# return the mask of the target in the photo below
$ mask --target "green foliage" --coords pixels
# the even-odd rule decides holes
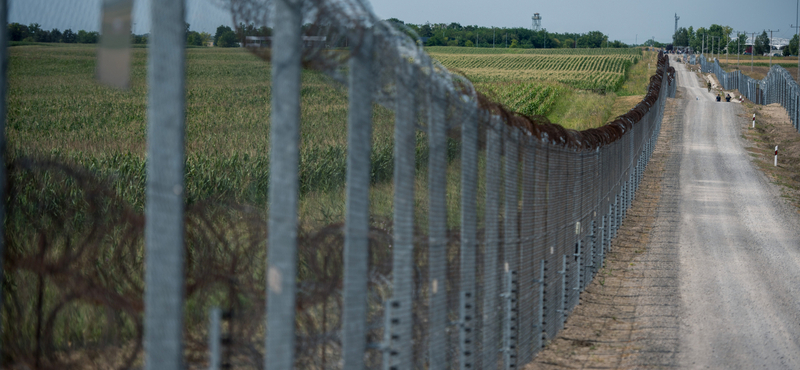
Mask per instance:
[[[88,32],[80,29],[77,35],[77,41],[78,43],[89,44],[93,44],[98,42],[99,33],[95,31],[91,32]]]
[[[539,115],[546,116],[550,111],[555,103],[566,90],[566,88],[557,84],[537,82],[521,82],[517,81],[508,83],[486,83],[478,84],[476,88],[493,100],[502,104],[511,110],[518,113],[529,116]]]
[[[226,31],[220,35],[220,37],[216,39],[215,45],[221,47],[236,47],[238,42],[236,35],[233,31]]]
[[[756,55],[763,55],[763,54],[771,51],[769,36],[767,34],[764,30],[761,35],[757,36],[755,42],[754,51]]]
[[[792,55],[797,56],[798,54],[798,36],[799,35],[795,34],[790,41],[789,45],[787,46],[783,49],[783,54],[784,56],[788,56]]]
[[[680,28],[678,28],[678,29],[673,37],[674,41],[673,44],[676,46],[689,46],[689,42],[690,38],[689,32],[686,28],[682,27]]]
[[[231,28],[227,26],[222,25],[217,28],[214,38],[214,46],[227,47],[231,47],[235,45],[236,41],[236,35]]]
[[[522,80],[538,80],[564,83],[574,88],[604,92],[613,92],[620,88],[625,79],[625,74],[632,64],[639,60],[641,51],[637,49],[519,49],[515,48],[503,49],[456,48],[452,47],[445,48],[431,47],[428,52],[448,68],[461,71],[474,82],[508,82]],[[505,54],[500,56],[491,54]]]
[[[463,26],[455,22],[448,24],[443,23],[435,24],[428,23],[420,25],[405,23],[396,19],[389,19],[387,21],[413,31],[420,37],[427,37],[426,46],[444,46],[451,45],[451,40],[457,40],[459,46],[466,46],[465,40],[472,40],[474,47],[487,48],[504,48],[509,47],[513,44],[513,40],[517,40],[517,48],[533,48],[537,49],[548,48],[570,47],[574,46],[574,40],[584,39],[581,47],[593,48],[605,47],[608,40],[608,47],[627,48],[627,45],[619,41],[610,42],[605,35],[598,31],[593,31],[585,34],[571,33],[552,33],[545,30],[535,31],[528,28],[497,28],[472,25]],[[508,45],[505,44],[506,36],[508,40]]]

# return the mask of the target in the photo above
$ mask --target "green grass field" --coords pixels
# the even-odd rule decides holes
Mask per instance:
[[[54,157],[81,165],[113,180],[124,198],[141,209],[144,203],[144,165],[146,149],[146,64],[147,48],[134,49],[132,89],[121,91],[98,84],[94,78],[95,46],[45,45],[13,46],[10,50],[7,136],[12,157],[31,155]],[[264,205],[268,178],[270,78],[270,66],[242,49],[187,48],[186,139],[186,191],[188,203],[208,199],[226,199],[249,204]],[[305,194],[339,190],[345,178],[347,90],[320,72],[304,71],[302,77],[301,190]],[[577,92],[567,84],[522,77],[478,84],[480,89],[517,112],[549,116],[556,122],[567,116],[584,117],[565,110],[583,109],[575,104],[564,106]],[[373,180],[378,183],[391,177],[393,113],[377,105],[374,112]],[[574,65],[607,65],[590,60],[596,58],[607,59],[610,55],[638,59],[637,52],[613,49],[589,51],[592,56],[581,56],[574,50],[565,49],[556,51],[526,51],[524,55],[541,53],[564,60],[575,59]],[[614,104],[607,98],[596,99],[592,94],[581,93],[589,106]],[[431,48],[434,56],[453,55],[454,48]],[[608,68],[619,74],[619,64],[607,63]],[[569,127],[585,127],[573,120],[564,123]],[[596,107],[589,107],[588,116],[597,116]],[[601,115],[592,126],[612,117]],[[469,54],[470,48],[457,48]],[[482,60],[493,55],[478,55]]]
[[[122,92],[95,82],[95,46],[36,44],[10,47],[7,137],[10,159],[25,157],[43,158],[80,166],[108,185],[140,225],[144,199],[147,135],[147,48],[135,48],[131,90]],[[269,173],[270,65],[241,49],[187,48],[186,109],[186,199],[190,210],[193,205],[237,203],[251,206],[264,217]],[[600,126],[612,118],[616,95],[644,95],[649,77],[655,70],[654,54],[615,50],[567,51],[507,51],[513,55],[479,54],[467,48],[430,48],[435,56],[462,59],[459,63],[481,60],[488,74],[475,77],[477,88],[489,97],[522,114],[548,116],[552,121],[577,129]],[[301,92],[300,203],[300,235],[309,235],[323,227],[343,220],[345,209],[347,90],[320,72],[303,71]],[[23,171],[10,175],[18,188],[14,212],[7,221],[9,249],[22,256],[38,253],[38,226],[58,231],[47,258],[57,259],[71,242],[79,241],[93,221],[84,217],[90,212],[74,179],[45,172],[35,175]],[[112,319],[103,304],[82,301],[69,304],[53,323],[55,343],[60,349],[96,345],[110,335],[105,320],[117,320],[121,329],[115,335],[129,341],[135,333],[133,319],[116,311]],[[376,105],[373,112],[372,188],[369,193],[372,222],[390,230],[383,222],[391,218],[393,197],[393,112]],[[33,353],[37,283],[44,301],[44,313],[54,309],[62,290],[55,281],[37,282],[37,275],[24,269],[12,270],[7,276],[21,305],[14,308],[18,322],[5,322],[5,343],[14,343],[25,354]],[[127,256],[137,263],[125,272],[107,266],[108,258],[118,255],[125,228],[116,225],[96,243],[103,246],[100,254],[80,260],[89,275],[100,268],[109,289],[140,300],[142,242],[140,233],[130,242],[134,252]],[[604,89],[604,93],[580,90],[566,80],[550,80],[514,72],[524,70],[524,66],[500,66],[503,76],[497,79],[490,67],[492,58],[512,60],[515,55],[528,62],[534,59],[560,60],[548,69],[567,62],[575,65],[572,75],[613,74],[615,90]],[[252,236],[258,251],[248,263],[258,266],[236,276],[239,282],[254,282],[255,292],[263,292],[263,238],[243,234],[244,225],[221,229],[219,237],[232,243],[200,246],[203,238],[192,239],[192,222],[188,222],[187,263],[193,263],[201,250],[224,254],[215,261],[235,260],[246,236]],[[447,195],[448,228],[459,228],[460,167],[457,131],[448,140]],[[425,234],[427,222],[427,138],[423,132],[417,132],[415,206],[418,231]],[[187,298],[186,316],[197,333],[203,333],[208,304],[225,301],[220,291],[214,289]],[[113,202],[98,205],[114,220],[101,220],[110,224],[118,221]],[[41,226],[30,224],[43,212],[56,218]],[[479,214],[485,197],[485,183],[478,183]],[[186,279],[201,279],[205,272],[192,270]],[[212,223],[228,217],[213,209]],[[480,157],[479,172],[485,171],[485,158]],[[119,277],[131,278],[133,282],[125,286]],[[301,256],[301,273],[309,262]]]

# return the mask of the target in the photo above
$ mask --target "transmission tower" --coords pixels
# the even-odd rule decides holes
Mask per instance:
[[[540,31],[541,29],[541,17],[539,13],[535,13],[533,17],[532,15],[532,25],[533,31]]]

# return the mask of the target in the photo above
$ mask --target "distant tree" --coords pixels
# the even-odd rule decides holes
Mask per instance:
[[[575,46],[575,40],[571,38],[567,38],[567,40],[566,38],[562,44],[564,48],[574,48]]]
[[[578,40],[578,47],[585,48],[599,48],[602,44],[605,37],[600,31],[592,31],[582,36]]]
[[[147,44],[149,35],[148,34],[138,35],[134,35],[136,34],[132,35],[132,43],[135,44]]]
[[[521,46],[519,44],[517,39],[512,39],[511,44],[510,43],[509,48],[520,48]]]
[[[386,20],[388,22],[397,25],[402,25],[406,24],[402,21],[396,18],[390,18]]]
[[[223,46],[219,44],[222,39],[222,35],[228,32],[233,33],[233,31],[230,27],[222,25],[217,28],[214,38],[214,45],[217,46]],[[233,34],[233,38],[235,39],[235,34]]]
[[[58,29],[54,29],[50,31],[49,43],[50,42],[57,43],[62,42],[62,39],[63,35]]]
[[[84,30],[79,30],[77,36],[77,42],[86,44],[97,43],[98,39],[98,32],[94,31],[92,32],[88,32]]]
[[[794,55],[797,56],[798,54],[798,45],[800,40],[798,40],[798,36],[799,35],[795,34],[790,41],[789,45],[783,48],[783,55],[786,56]]]
[[[689,34],[687,29],[682,27],[675,32],[674,39],[674,45],[677,46],[689,46]]]
[[[203,46],[202,39],[199,33],[195,31],[191,31],[187,34],[186,45],[189,46]]]
[[[442,37],[440,36],[442,35],[435,34],[435,35],[429,38],[425,45],[426,46],[441,46],[446,45],[446,43]]]
[[[755,42],[754,41],[755,54],[761,55],[770,51],[770,41],[766,31],[763,31],[761,35],[757,36]]]
[[[237,46],[238,39],[235,33],[231,30],[225,31],[216,39],[215,45],[219,47],[233,47]]]
[[[466,47],[474,47],[474,43],[470,40],[467,40],[464,45]]]
[[[37,23],[32,23],[26,28],[28,28],[29,36],[37,34],[36,33],[36,32],[41,30],[41,26]]]
[[[420,27],[419,34],[420,37],[429,37],[433,36],[433,30],[430,24],[426,23]]]
[[[9,36],[11,41],[21,41],[28,37],[29,37],[29,31],[28,26],[17,23],[11,23],[8,25],[9,31]]]
[[[202,45],[204,46],[208,46],[209,43],[213,40],[211,35],[209,33],[205,32],[201,32],[199,35],[200,40]]]
[[[448,29],[458,30],[462,30],[463,27],[458,23],[454,22],[447,26]]]
[[[71,29],[67,29],[63,32],[61,41],[64,43],[76,43],[77,41],[77,36]]]

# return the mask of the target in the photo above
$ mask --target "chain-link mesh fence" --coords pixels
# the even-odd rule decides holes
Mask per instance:
[[[469,81],[448,71],[425,53],[413,35],[379,19],[359,0],[276,1],[236,0],[231,3],[237,21],[273,29],[268,48],[252,47],[252,51],[272,64],[272,84],[269,204],[266,214],[250,207],[210,201],[189,206],[174,204],[183,192],[183,92],[182,63],[182,10],[177,8],[154,18],[149,69],[163,72],[150,78],[148,196],[144,216],[132,209],[102,180],[74,167],[54,162],[20,159],[10,163],[9,244],[4,291],[5,360],[38,368],[180,368],[234,368],[375,369],[514,368],[529,363],[543,345],[556,336],[601,265],[634,194],[657,140],[666,99],[675,93],[675,78],[667,57],[660,55],[645,98],[626,114],[603,127],[577,132],[549,123],[544,117],[519,115],[477,93]],[[340,195],[300,191],[299,178],[309,169],[301,148],[300,67],[322,71],[348,88],[347,171]],[[395,113],[389,133],[373,121],[376,111],[387,108]],[[97,333],[88,337],[75,335],[75,324]]]

